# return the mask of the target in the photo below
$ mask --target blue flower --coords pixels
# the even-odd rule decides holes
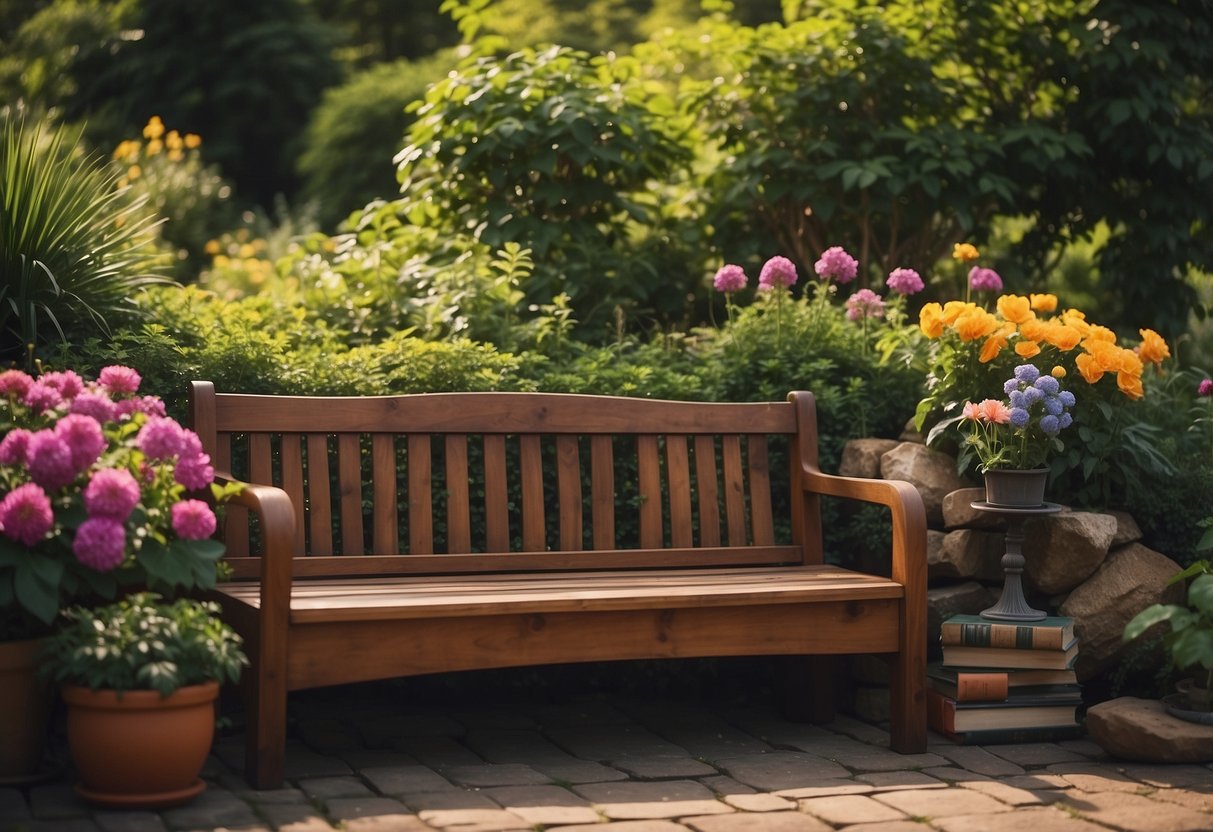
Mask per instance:
[[[1017,389],[1009,393],[1009,404],[1011,408],[1017,408],[1026,410],[1030,406],[1030,402],[1025,398],[1023,391]]]
[[[1048,375],[1037,378],[1033,386],[1051,396],[1057,395],[1060,389],[1060,385],[1057,379]]]
[[[1038,368],[1031,364],[1024,364],[1016,367],[1014,371],[1014,375],[1017,380],[1026,384],[1031,384],[1037,380],[1040,376],[1040,372]]]
[[[1044,401],[1043,408],[1046,414],[1054,416],[1060,416],[1064,411],[1064,406],[1058,397],[1054,396],[1047,396]]]
[[[1058,418],[1059,429],[1063,429],[1067,428],[1072,424],[1073,420],[1072,416],[1068,412],[1060,415]]]
[[[1010,395],[1019,390],[1019,383],[1017,379],[1011,378],[1004,383],[1004,393]]]
[[[1028,410],[1023,408],[1011,407],[1010,423],[1015,427],[1020,428],[1026,426],[1030,418]]]
[[[1061,391],[1058,395],[1058,397],[1064,406],[1068,408],[1074,406],[1076,400],[1074,394],[1069,391]]]
[[[1044,415],[1040,421],[1040,428],[1046,435],[1053,436],[1057,435],[1061,429],[1059,417],[1052,415]]]
[[[1046,396],[1042,391],[1035,387],[1028,387],[1023,392],[1026,401],[1030,404],[1034,404],[1041,401]]]

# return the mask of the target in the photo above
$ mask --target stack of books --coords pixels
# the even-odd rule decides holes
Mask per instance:
[[[1082,731],[1076,717],[1083,700],[1073,666],[1078,649],[1073,618],[1055,616],[1034,622],[997,622],[974,615],[956,615],[943,622],[941,630],[943,661],[928,666],[928,720],[932,729],[957,742],[972,744],[1048,741],[1078,737]]]

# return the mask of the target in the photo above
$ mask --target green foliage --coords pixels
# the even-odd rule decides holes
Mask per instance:
[[[50,132],[42,122],[26,123],[21,116],[10,114],[0,126],[0,285],[0,350],[9,361],[24,354],[26,345],[41,345],[57,336],[62,340],[100,332],[108,334],[111,320],[130,314],[129,297],[141,286],[164,279],[155,274],[155,252],[151,246],[154,219],[139,200],[129,201],[116,185],[117,175],[101,160],[82,152],[78,136],[62,126]]]
[[[77,607],[64,611],[62,625],[46,640],[44,674],[54,681],[84,686],[94,690],[157,690],[165,697],[180,687],[212,681],[236,682],[248,661],[242,650],[242,638],[220,620],[218,604],[182,598],[166,605],[155,593],[137,593],[108,606],[92,609]]]
[[[338,56],[345,62],[362,67],[378,62],[390,62],[401,58],[417,60],[454,45],[458,42],[458,32],[454,23],[448,16],[437,13],[442,0],[377,0],[371,3],[364,0],[306,0],[307,4],[326,25],[342,33]]]
[[[1208,561],[1200,561],[1174,576],[1169,583],[1188,581],[1186,606],[1173,604],[1154,604],[1140,612],[1126,624],[1123,634],[1124,641],[1132,641],[1159,623],[1167,622],[1170,629],[1164,639],[1175,667],[1181,670],[1202,668],[1204,677],[1197,676],[1200,687],[1213,691],[1213,575]]]

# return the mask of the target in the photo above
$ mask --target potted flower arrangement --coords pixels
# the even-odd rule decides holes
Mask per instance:
[[[165,605],[155,593],[136,593],[107,606],[93,609],[77,607],[64,611],[62,627],[46,639],[46,674],[63,685],[62,692],[68,707],[67,736],[80,781],[76,789],[88,801],[108,807],[156,808],[180,804],[199,794],[206,786],[198,776],[211,747],[215,722],[214,705],[220,683],[236,681],[247,662],[240,637],[218,618],[218,605],[184,598]]]
[[[0,743],[0,777],[19,777],[39,770],[46,724],[28,710],[44,705],[47,697],[38,689],[34,666],[39,638],[49,632],[60,610],[74,603],[107,601],[135,588],[162,591],[213,587],[224,545],[212,538],[217,521],[210,504],[189,494],[208,491],[217,503],[232,493],[213,484],[214,472],[197,436],[166,416],[160,399],[139,394],[140,375],[128,367],[109,366],[90,382],[71,371],[47,372],[37,377],[15,370],[0,372],[0,649],[0,669],[5,675],[0,697],[10,692],[26,691],[17,702],[0,700],[5,719]],[[5,658],[9,650],[20,651],[21,660]],[[15,750],[10,757],[4,746],[11,739]]]

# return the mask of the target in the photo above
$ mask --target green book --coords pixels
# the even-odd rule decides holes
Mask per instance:
[[[990,669],[1046,669],[1063,670],[1071,667],[1078,653],[1078,643],[1076,638],[1061,649],[1030,649],[995,647],[980,647],[956,645],[943,645],[943,665],[950,667],[985,668]]]
[[[941,644],[947,646],[992,647],[1017,649],[1062,650],[1074,640],[1074,619],[1070,617],[1053,616],[1034,622],[1002,622],[985,619],[978,615],[954,615],[942,623],[940,636]]]

